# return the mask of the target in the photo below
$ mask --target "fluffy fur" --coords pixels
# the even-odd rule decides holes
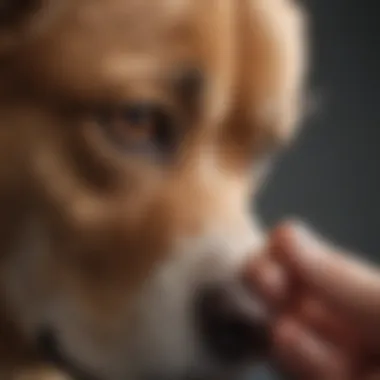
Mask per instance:
[[[48,325],[57,332],[62,349],[69,358],[102,380],[139,380],[147,376],[181,379],[193,372],[213,375],[229,369],[216,367],[205,350],[192,318],[195,295],[210,283],[234,284],[245,260],[260,250],[263,234],[249,211],[251,196],[257,191],[266,154],[292,136],[301,112],[305,69],[304,15],[292,0],[1,0],[0,5],[0,198],[1,209],[0,248],[1,287],[0,334],[0,378],[52,380],[66,376],[45,363],[36,349],[36,337],[41,327]],[[144,149],[135,151],[135,141],[120,149],[105,131],[114,121],[101,122],[103,108],[148,101],[160,105],[175,122],[170,133],[177,137],[175,147],[165,159],[149,143]],[[194,66],[203,75],[204,83],[189,106],[176,87],[176,79],[187,66]],[[152,138],[150,129],[145,135],[132,137],[143,143]]]

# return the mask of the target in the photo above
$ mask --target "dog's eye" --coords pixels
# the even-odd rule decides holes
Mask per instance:
[[[102,129],[109,140],[117,146],[126,152],[139,153],[169,153],[174,147],[176,138],[173,119],[170,114],[160,107],[150,103],[138,103],[127,105],[113,109],[104,109],[96,111],[96,119],[97,123]]]

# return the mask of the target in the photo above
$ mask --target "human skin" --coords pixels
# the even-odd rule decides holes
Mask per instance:
[[[326,242],[304,226],[289,222],[281,225],[271,233],[266,251],[247,268],[247,280],[250,286],[260,293],[272,316],[273,350],[273,359],[281,369],[296,379],[325,380],[369,380],[380,379],[380,270],[358,260],[352,255]]]

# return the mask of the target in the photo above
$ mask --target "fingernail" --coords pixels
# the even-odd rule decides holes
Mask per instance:
[[[295,257],[304,257],[306,253],[308,259],[319,256],[320,251],[322,251],[322,244],[314,232],[312,228],[305,223],[300,221],[291,221],[285,223],[278,228],[274,235],[272,245],[272,253],[280,260]]]

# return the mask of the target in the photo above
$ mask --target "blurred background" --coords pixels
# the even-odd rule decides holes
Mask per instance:
[[[304,4],[310,16],[313,53],[312,60],[311,90],[319,102],[318,111],[306,120],[303,130],[292,147],[278,158],[275,169],[261,193],[257,207],[265,225],[269,227],[286,217],[297,217],[308,223],[326,238],[380,264],[380,55],[380,29],[379,18],[380,2],[376,0],[297,0]],[[258,374],[251,376],[251,380],[282,379],[270,370],[259,370]]]

